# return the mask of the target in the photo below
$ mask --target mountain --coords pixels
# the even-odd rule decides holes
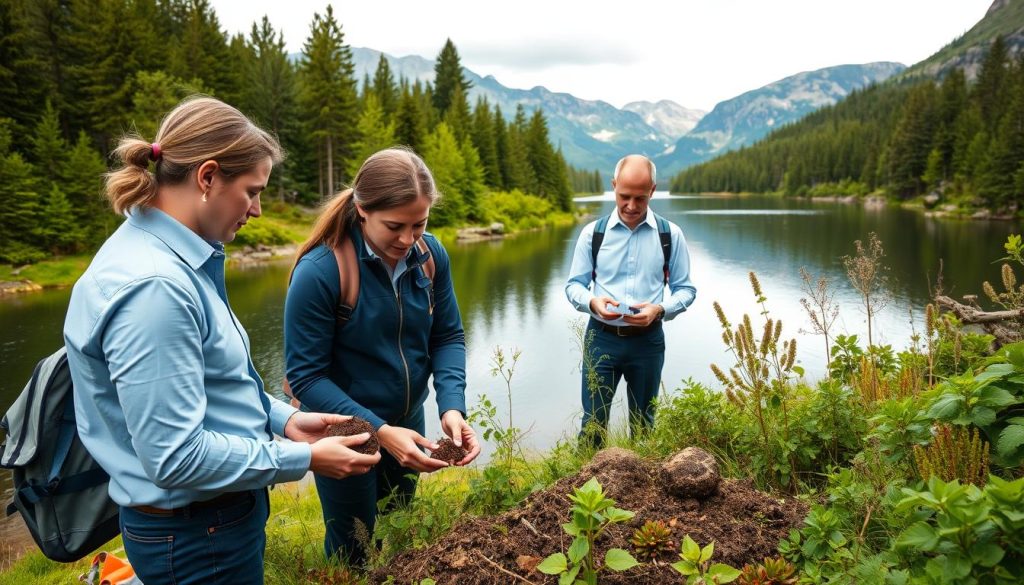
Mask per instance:
[[[714,109],[700,120],[696,127],[655,159],[661,175],[667,177],[691,165],[708,160],[722,153],[756,142],[774,129],[795,121],[820,108],[834,104],[844,98],[853,90],[882,81],[905,69],[905,65],[889,62],[880,62],[860,65],[841,65],[797,74],[717,104]]]
[[[510,118],[514,115],[517,104],[522,104],[528,113],[539,107],[547,117],[552,143],[561,148],[568,162],[579,169],[598,169],[607,174],[623,153],[638,152],[653,156],[662,151],[681,135],[677,132],[663,131],[649,125],[639,113],[619,109],[606,102],[580,99],[567,93],[553,92],[539,85],[529,90],[508,88],[491,76],[483,77],[464,67],[463,72],[472,85],[469,97],[472,106],[479,96],[486,97],[492,105],[499,105],[506,117]],[[422,81],[432,81],[434,77],[434,62],[419,56],[396,57],[385,54],[396,80],[401,76]],[[353,59],[357,79],[373,75],[382,52],[367,48],[352,47]],[[667,122],[671,119],[670,108],[660,108],[661,118]],[[675,104],[671,104],[680,110],[693,112]]]
[[[1024,0],[995,0],[982,19],[964,34],[928,58],[905,71],[902,77],[924,77],[940,78],[952,69],[958,68],[963,70],[968,81],[974,80],[980,68],[981,61],[989,45],[996,36],[1002,36],[1011,57],[1018,57],[1024,50]]]
[[[686,108],[670,100],[661,100],[656,103],[640,101],[628,103],[621,109],[634,112],[640,115],[646,123],[660,132],[668,136],[680,137],[690,132],[707,113],[706,111]]]
[[[730,191],[775,192],[798,196],[883,194],[902,201],[922,197],[932,205],[953,203],[979,207],[994,215],[1013,217],[1024,205],[1024,132],[1024,53],[1021,48],[1024,31],[1024,0],[996,0],[985,16],[968,32],[903,74],[855,93],[835,105],[821,109],[776,131],[753,145],[686,169],[671,181],[671,190],[678,192]]]

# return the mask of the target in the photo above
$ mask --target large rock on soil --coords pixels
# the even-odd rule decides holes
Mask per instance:
[[[702,500],[717,493],[721,478],[716,460],[711,454],[699,448],[693,447],[688,447],[665,461],[661,466],[659,472],[659,480],[666,491],[681,499],[695,499]]]

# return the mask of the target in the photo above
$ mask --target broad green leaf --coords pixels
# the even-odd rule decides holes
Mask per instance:
[[[742,572],[728,565],[720,563],[717,563],[710,566],[707,573],[708,577],[717,577],[717,582],[722,584],[729,583],[737,579]]]
[[[544,559],[536,568],[543,573],[550,575],[556,575],[565,572],[568,566],[566,556],[562,553],[555,553]]]
[[[964,424],[969,423],[981,427],[986,427],[996,421],[996,413],[993,409],[986,406],[976,406],[968,417],[959,417],[953,421],[957,424]]]
[[[582,536],[578,536],[573,541],[568,550],[568,557],[571,563],[576,564],[587,555],[590,550],[589,542]]]
[[[1020,342],[1004,345],[998,352],[1006,356],[1007,361],[1018,369],[1024,369],[1024,343]]]
[[[605,555],[605,566],[616,571],[625,571],[639,564],[633,556],[628,552],[622,549],[616,548],[611,548]]]
[[[702,563],[710,560],[714,552],[714,541],[712,541],[701,550],[699,562]]]
[[[1018,401],[1014,395],[1008,391],[1000,387],[991,384],[980,391],[978,404],[998,408],[1017,403]]]
[[[918,549],[924,551],[929,551],[934,550],[939,541],[939,536],[934,528],[930,525],[922,521],[914,523],[901,534],[895,543],[897,547],[909,547]]]
[[[957,553],[952,553],[947,556],[943,565],[943,571],[947,579],[960,579],[967,576],[971,572],[972,564],[970,560],[961,556]]]
[[[605,512],[605,515],[610,522],[617,523],[628,521],[635,516],[635,512],[628,511],[613,507],[609,507]]]
[[[1003,429],[999,437],[997,444],[997,452],[1002,456],[1008,456],[1018,449],[1024,442],[1024,426],[1018,425],[1010,425]]]
[[[985,567],[993,567],[1003,559],[1005,552],[1000,546],[995,543],[989,542],[974,545],[971,549],[971,560],[976,564]]]
[[[568,571],[560,575],[559,580],[559,585],[572,585],[575,583],[576,577],[579,573],[583,565],[577,565]]]
[[[688,535],[686,535],[681,547],[682,557],[693,562],[697,562],[700,557],[700,546]]]
[[[681,560],[671,565],[675,570],[683,575],[687,576],[697,574],[697,569],[695,565],[691,562],[685,560]]]
[[[927,417],[933,419],[948,420],[954,417],[961,410],[963,400],[961,396],[953,394],[944,394],[937,399],[932,405],[927,414]]]
[[[570,522],[571,523],[566,523],[562,524],[563,530],[568,534],[572,536],[576,536],[579,534],[579,530],[574,523]]]

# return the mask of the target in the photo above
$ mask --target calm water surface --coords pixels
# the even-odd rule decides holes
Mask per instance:
[[[745,312],[758,315],[746,274],[757,272],[773,315],[784,320],[784,337],[798,336],[800,361],[809,378],[821,378],[825,363],[822,339],[799,331],[810,327],[798,301],[803,295],[798,268],[830,277],[837,286],[840,306],[839,330],[866,338],[866,326],[858,298],[846,280],[841,257],[852,253],[854,241],[876,231],[885,245],[891,299],[874,324],[876,337],[898,349],[906,346],[913,327],[921,331],[922,313],[942,260],[945,289],[959,295],[980,292],[982,280],[999,281],[997,259],[1007,235],[1021,231],[1015,223],[936,220],[908,210],[758,197],[685,196],[654,199],[651,208],[682,226],[689,245],[697,299],[691,309],[666,325],[667,357],[662,379],[669,392],[687,378],[713,383],[710,363],[728,364],[720,329],[710,304],[719,300],[734,323]],[[572,325],[584,318],[567,303],[563,288],[580,226],[524,234],[504,241],[449,245],[455,286],[466,329],[468,348],[468,401],[471,408],[481,394],[488,394],[507,417],[504,381],[491,375],[494,348],[523,350],[512,380],[512,407],[515,426],[531,429],[526,440],[531,449],[542,450],[577,432],[580,412],[579,350]],[[4,412],[23,387],[36,361],[60,346],[62,325],[70,291],[61,289],[0,300],[0,412]],[[255,363],[269,389],[279,389],[283,375],[282,315],[289,264],[281,263],[228,271],[228,288],[232,305],[251,337]],[[23,527],[0,519],[0,540],[6,549],[24,542]],[[435,402],[428,402],[428,437],[439,437]],[[583,203],[596,212],[610,212],[613,203],[607,200]],[[612,424],[625,423],[624,399],[617,402]],[[0,485],[5,504],[10,495],[10,478],[4,473]]]

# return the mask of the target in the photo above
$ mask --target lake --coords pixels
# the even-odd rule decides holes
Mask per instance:
[[[841,258],[854,252],[853,241],[877,232],[886,250],[888,302],[873,326],[876,342],[905,348],[914,329],[923,333],[923,311],[942,264],[944,290],[955,296],[980,292],[983,279],[1000,283],[998,259],[1007,235],[1021,232],[1017,223],[933,219],[913,210],[766,197],[768,196],[656,196],[651,208],[681,226],[688,241],[697,299],[688,311],[666,325],[667,356],[662,380],[670,392],[688,377],[717,386],[708,364],[729,365],[711,302],[718,300],[734,323],[746,312],[757,318],[760,311],[749,286],[748,271],[757,272],[772,315],[784,321],[783,338],[798,337],[799,361],[809,379],[821,378],[825,369],[823,338],[800,332],[811,328],[798,300],[804,295],[798,269],[832,279],[840,307],[838,331],[866,338],[865,314],[846,276]],[[525,446],[539,452],[578,431],[580,412],[580,355],[572,324],[584,318],[565,300],[564,285],[577,236],[583,225],[525,233],[505,240],[449,244],[455,287],[466,329],[468,350],[468,402],[471,406],[486,393],[506,417],[505,381],[491,375],[494,348],[523,350],[511,382],[513,423],[529,430]],[[4,412],[21,390],[37,360],[58,348],[70,289],[46,291],[0,300],[0,371],[8,372],[0,384],[0,412]],[[289,263],[285,262],[228,271],[230,302],[252,339],[254,361],[269,389],[279,389],[283,375],[282,317]],[[24,544],[23,526],[0,520],[0,541]],[[580,201],[595,213],[607,213],[614,207],[610,194]],[[439,438],[435,402],[428,400],[428,437]],[[624,388],[619,388],[612,424],[625,424]],[[3,474],[0,485],[5,504],[10,498],[10,476]]]

